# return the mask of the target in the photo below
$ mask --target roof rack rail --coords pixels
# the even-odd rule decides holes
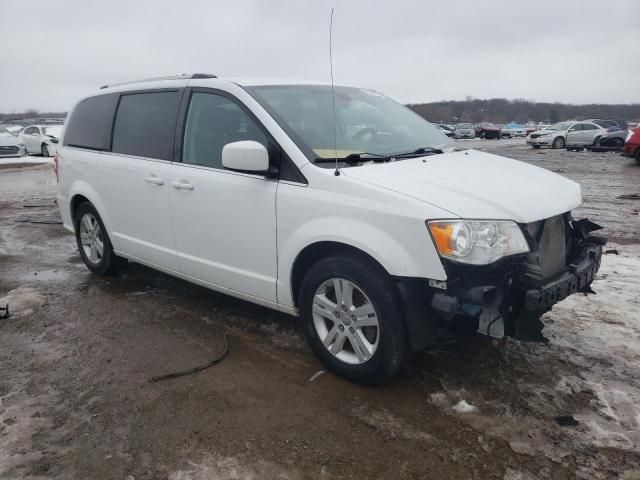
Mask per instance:
[[[100,89],[105,89],[107,88],[125,85],[152,81],[169,80],[201,79],[214,78],[218,78],[216,75],[204,73],[196,73],[192,74],[183,74],[170,76],[156,77],[149,78],[114,84],[101,86]]]

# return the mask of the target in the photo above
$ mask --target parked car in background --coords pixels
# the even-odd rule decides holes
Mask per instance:
[[[599,139],[596,146],[599,147],[605,147],[605,149],[621,149],[624,147],[626,139],[628,134],[628,130],[624,130],[617,128],[612,131],[610,127]]]
[[[43,156],[48,157],[53,155],[57,149],[59,139],[62,129],[62,125],[33,125],[25,128],[22,133],[21,136],[24,142],[27,154],[40,154]]]
[[[4,128],[6,130],[15,135],[19,135],[24,128],[24,126],[15,124],[2,124],[0,127]]]
[[[493,123],[487,122],[482,122],[475,125],[475,136],[480,138],[487,139],[499,139],[501,135],[500,129],[496,127]]]
[[[454,138],[458,139],[467,138],[475,138],[475,131],[473,125],[469,123],[460,123],[455,125]]]
[[[629,128],[627,135],[626,140],[624,147],[623,155],[628,157],[635,158],[636,162],[640,165],[640,127],[635,127],[633,128]]]
[[[571,214],[583,202],[579,184],[543,168],[476,150],[462,151],[435,127],[405,107],[376,92],[351,87],[254,82],[239,83],[200,74],[109,86],[80,101],[70,112],[55,160],[57,199],[64,227],[74,233],[82,260],[90,271],[103,276],[125,266],[125,258],[211,289],[296,316],[314,352],[328,369],[357,382],[376,383],[395,374],[415,352],[435,341],[435,328],[464,324],[487,336],[542,340],[540,317],[568,295],[588,291],[599,267],[604,240],[588,233],[601,227]],[[375,135],[348,135],[349,127],[362,125],[362,111],[368,112],[366,131]]]
[[[0,157],[21,156],[25,155],[25,146],[21,138],[12,133],[4,126],[0,126]]]
[[[522,125],[513,122],[505,125],[501,130],[501,137],[509,138],[516,137],[526,137],[526,127]]]
[[[455,137],[455,129],[452,127],[448,125],[444,124],[436,124],[436,127],[443,133],[447,136],[451,138]]]
[[[616,121],[612,120],[596,119],[586,119],[583,121],[593,123],[603,128],[608,129],[613,127],[614,128],[621,129],[621,125]]]
[[[593,122],[587,121],[580,122],[577,122],[570,126],[566,134],[566,143],[565,147],[569,149],[583,149],[584,147],[598,144],[600,138],[607,133],[607,129],[604,127]]]
[[[566,136],[567,130],[576,122],[559,122],[544,129],[533,132],[527,136],[526,143],[535,148],[539,148],[543,146],[550,147],[556,149],[565,147],[566,143]]]

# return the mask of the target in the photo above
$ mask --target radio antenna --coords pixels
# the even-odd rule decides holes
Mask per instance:
[[[333,135],[334,145],[335,167],[334,175],[339,177],[340,173],[338,167],[337,142],[336,110],[335,109],[334,80],[333,73],[332,50],[332,34],[333,18],[334,10],[335,9],[331,8],[330,22],[329,35],[329,54],[330,66],[331,88],[332,105],[333,121]]]

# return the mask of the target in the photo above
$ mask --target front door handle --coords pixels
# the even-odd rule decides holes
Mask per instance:
[[[190,183],[186,180],[181,180],[179,181],[172,181],[172,186],[177,189],[192,190],[194,190],[194,185]]]
[[[143,178],[148,183],[158,185],[164,185],[164,179],[158,177],[154,175],[151,175]]]

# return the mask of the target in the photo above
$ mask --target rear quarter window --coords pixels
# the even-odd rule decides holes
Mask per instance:
[[[116,94],[107,94],[88,98],[80,102],[73,111],[66,128],[64,138],[64,145],[67,146],[85,148],[96,150],[109,150],[110,132],[114,113],[118,97]]]
[[[118,107],[114,123],[113,131],[112,152],[130,155],[165,160],[172,160],[174,135],[181,93],[177,91],[159,91],[155,92],[135,93],[122,95]]]

